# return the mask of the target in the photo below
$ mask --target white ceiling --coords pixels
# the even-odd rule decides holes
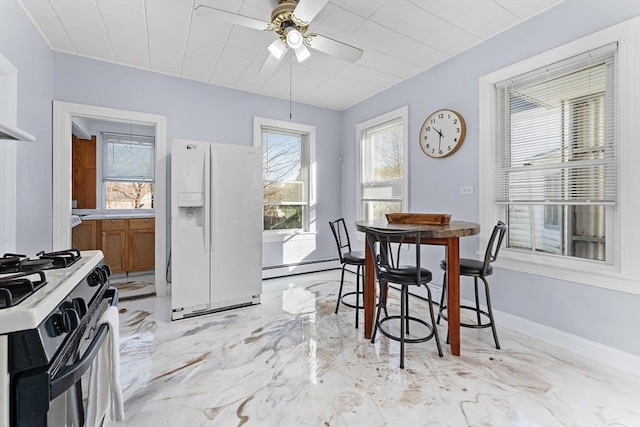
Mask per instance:
[[[293,101],[339,110],[343,110],[361,101],[425,70],[558,3],[563,0],[331,0],[312,21],[310,27],[312,31],[364,49],[363,57],[355,63],[350,63],[313,50],[311,57],[301,64],[285,59],[278,71],[268,77],[257,74],[268,54],[267,47],[276,37],[273,33],[235,26],[196,15],[192,10],[200,3],[268,22],[276,0],[21,0],[22,4],[53,50],[107,61],[288,100],[291,95]]]

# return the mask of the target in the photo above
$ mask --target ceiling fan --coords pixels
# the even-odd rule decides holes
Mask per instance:
[[[212,18],[223,22],[263,31],[274,32],[279,37],[267,47],[270,53],[260,70],[258,74],[268,74],[274,72],[289,47],[294,50],[298,62],[302,62],[310,56],[309,48],[334,56],[347,61],[354,62],[361,58],[363,51],[355,47],[316,33],[308,32],[310,22],[330,0],[278,0],[278,4],[273,9],[270,22],[266,22],[246,16],[233,13],[202,4],[195,7],[196,15]]]

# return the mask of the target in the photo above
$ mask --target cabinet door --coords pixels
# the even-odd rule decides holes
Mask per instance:
[[[129,219],[129,262],[128,271],[132,271],[145,270],[154,268],[155,262],[155,220],[152,218],[147,218],[143,219]]]
[[[101,249],[104,255],[104,260],[114,273],[119,272],[126,271],[126,242],[126,220],[103,220],[101,223]]]
[[[99,249],[97,234],[97,221],[84,221],[72,229],[72,247],[82,251]]]

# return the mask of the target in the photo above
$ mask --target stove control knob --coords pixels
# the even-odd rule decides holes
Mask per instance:
[[[87,281],[90,287],[94,287],[100,284],[100,278],[96,270],[92,271],[87,277]]]
[[[96,272],[99,278],[99,280],[100,284],[104,284],[107,283],[108,278],[106,272],[101,268],[96,268],[95,272]]]
[[[107,278],[111,276],[112,273],[110,267],[107,265],[105,264],[101,266],[101,268],[106,274]]]
[[[78,327],[79,323],[79,318],[78,314],[73,308],[68,308],[63,310],[57,314],[54,321],[58,328],[58,335],[61,335],[63,333],[70,333]]]
[[[72,302],[73,310],[77,313],[80,318],[83,318],[87,312],[87,307],[85,302],[84,299],[80,298],[76,298],[72,300]]]

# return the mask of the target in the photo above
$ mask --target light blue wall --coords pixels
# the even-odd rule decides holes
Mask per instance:
[[[288,101],[253,94],[165,75],[61,53],[54,53],[54,100],[63,101],[163,115],[167,117],[167,139],[170,153],[170,141],[174,138],[200,140],[243,145],[253,145],[253,116],[260,116],[289,122],[289,105]],[[328,221],[340,215],[340,177],[335,172],[340,150],[340,137],[339,133],[340,113],[335,111],[302,104],[292,104],[292,121],[316,126],[317,195],[316,220],[321,231],[328,227]],[[322,232],[317,234],[315,250],[305,255],[304,259],[311,260],[336,257],[332,235]],[[263,266],[277,265],[292,262],[283,256],[282,243],[264,243]]]
[[[478,222],[479,218],[478,184],[479,180],[478,144],[479,128],[479,77],[483,75],[630,18],[640,15],[640,1],[573,1],[569,0],[429,70],[355,106],[344,112],[342,125],[343,157],[342,176],[343,180],[342,209],[344,215],[352,224],[355,219],[355,204],[356,124],[403,105],[409,105],[410,117],[409,129],[410,207],[411,211],[451,213],[454,218]],[[496,309],[640,356],[640,296],[499,269],[491,278],[493,303]],[[451,108],[461,113],[467,122],[467,135],[463,146],[450,158],[435,160],[424,155],[418,146],[418,131],[426,116],[440,108]],[[477,239],[466,238],[461,240],[462,255],[473,256],[479,250]],[[443,249],[429,249],[430,269],[439,272],[438,262],[443,256]],[[474,185],[475,194],[471,196],[458,195],[461,185]],[[441,284],[442,278],[438,273],[433,281]]]
[[[1,0],[0,5],[0,51],[18,70],[18,126],[34,136],[37,140],[33,143],[17,142],[17,219],[16,233],[17,245],[15,251],[27,253],[34,253],[43,250],[51,250],[52,240],[52,215],[51,164],[53,71],[52,52],[16,2]]]

